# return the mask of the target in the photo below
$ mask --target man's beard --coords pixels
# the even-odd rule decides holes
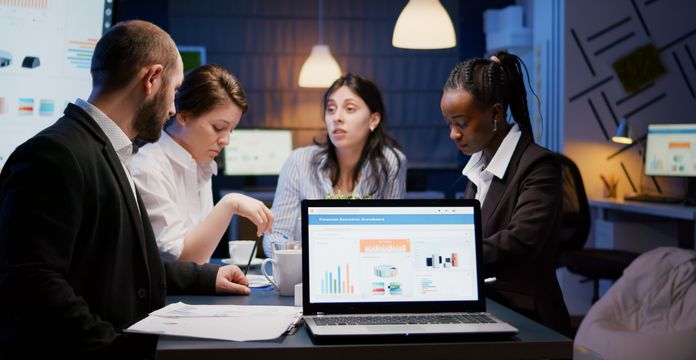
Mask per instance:
[[[160,137],[164,123],[167,119],[168,112],[165,100],[165,93],[163,90],[149,102],[144,103],[137,111],[133,126],[136,133],[136,138],[137,138],[145,142],[156,142]]]

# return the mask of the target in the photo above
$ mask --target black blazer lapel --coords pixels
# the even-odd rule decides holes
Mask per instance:
[[[153,252],[148,252],[147,249],[148,245],[156,242],[152,228],[145,206],[139,193],[136,186],[136,197],[137,205],[139,209],[140,220],[142,235],[141,247],[143,251],[143,256],[145,260],[148,278],[150,281],[150,268],[148,262],[148,254],[153,255]],[[154,256],[159,256],[159,251],[155,245]]]
[[[505,176],[502,181],[496,177],[494,177],[489,188],[484,202],[482,208],[482,218],[484,225],[485,230],[495,210],[498,206],[507,186]],[[484,236],[488,236],[485,233]]]
[[[475,196],[477,189],[476,185],[475,185],[470,181],[469,181],[465,190],[464,194],[464,198],[467,199],[473,199]]]
[[[121,163],[111,144],[109,143],[103,148],[103,154],[117,179],[120,188],[124,196],[129,213],[137,231],[138,239],[143,257],[143,259],[147,262],[145,238],[144,230],[142,220],[134,194],[129,181]]]
[[[131,219],[137,231],[138,239],[144,260],[147,261],[146,241],[144,231],[143,224],[135,197],[126,174],[120,161],[112,145],[104,133],[94,120],[81,108],[73,104],[69,104],[64,113],[74,119],[87,128],[92,135],[103,145],[102,153],[117,180],[125,201]]]
[[[520,138],[516,146],[502,180],[494,177],[486,196],[482,210],[482,219],[484,223],[484,229],[488,228],[488,222],[492,219],[492,215],[498,207],[502,198],[505,193],[507,188],[517,171],[517,168],[522,155],[532,141],[531,136],[522,131]]]

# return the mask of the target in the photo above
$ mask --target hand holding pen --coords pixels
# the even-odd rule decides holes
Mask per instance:
[[[263,233],[261,235],[257,237],[255,241],[253,250],[251,252],[246,266],[244,270],[244,276],[246,276],[248,272],[248,270],[251,265],[252,260],[254,257],[258,248],[259,242],[263,237]]]

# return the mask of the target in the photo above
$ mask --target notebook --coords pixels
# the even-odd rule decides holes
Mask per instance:
[[[473,335],[490,334],[511,335],[517,333],[517,329],[485,312],[485,297],[483,291],[480,205],[477,200],[304,200],[302,204],[303,278],[303,314],[310,333],[316,339],[347,339],[351,337],[393,336]]]

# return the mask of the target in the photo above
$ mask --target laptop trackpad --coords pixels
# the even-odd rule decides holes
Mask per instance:
[[[424,332],[424,328],[418,325],[371,325],[366,327],[370,332],[398,334],[404,333],[419,332]]]

